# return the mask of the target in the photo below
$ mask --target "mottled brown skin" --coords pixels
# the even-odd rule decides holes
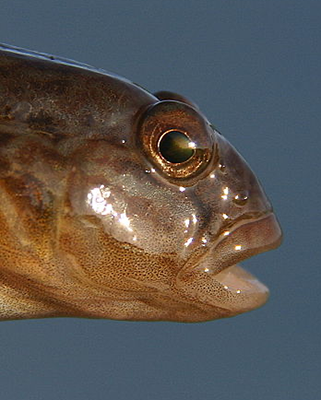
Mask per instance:
[[[202,321],[235,315],[262,305],[267,300],[268,290],[251,275],[235,265],[240,260],[277,246],[281,239],[281,233],[267,198],[252,171],[236,151],[208,122],[195,105],[181,96],[166,91],[152,95],[129,81],[88,66],[44,55],[2,46],[0,54],[0,320],[65,316],[138,320]],[[184,132],[195,146],[193,156],[184,163],[171,163],[159,151],[160,137],[171,129]]]

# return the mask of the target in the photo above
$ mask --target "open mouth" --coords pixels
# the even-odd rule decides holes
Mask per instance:
[[[269,214],[269,215],[254,221],[243,224],[228,235],[216,245],[212,252],[214,252],[215,258],[217,261],[212,264],[211,268],[214,273],[216,273],[216,278],[219,279],[219,275],[224,276],[223,273],[228,268],[232,268],[233,265],[254,255],[270,250],[279,246],[281,242],[282,236],[281,230],[274,214]]]
[[[238,263],[252,256],[272,249],[278,247],[281,242],[282,236],[280,227],[273,213],[271,213],[255,220],[241,225],[225,235],[194,268],[188,268],[180,274],[179,281],[180,288],[183,288],[183,283],[190,296],[202,303],[213,306],[220,310],[220,316],[229,316],[234,315],[260,307],[267,301],[269,294],[268,288],[264,285],[255,277],[237,264]]]
[[[227,293],[228,302],[230,307],[239,309],[244,307],[248,309],[256,308],[262,305],[267,301],[269,294],[269,289],[255,277],[240,266],[235,264],[254,255],[270,250],[279,246],[282,239],[282,232],[274,214],[270,214],[260,219],[247,223],[239,227],[233,232],[221,241],[213,250],[215,253],[215,260],[218,260],[219,265],[211,264],[210,268],[207,267],[209,274],[212,270],[214,280],[218,282]]]

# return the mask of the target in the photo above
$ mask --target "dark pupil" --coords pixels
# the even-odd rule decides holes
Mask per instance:
[[[164,135],[160,141],[159,145],[159,149],[162,156],[168,161],[172,163],[181,163],[188,160],[194,154],[194,150],[191,146],[191,142],[188,137],[184,134],[178,131],[170,131]]]

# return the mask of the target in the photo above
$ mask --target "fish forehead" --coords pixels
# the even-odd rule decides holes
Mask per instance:
[[[53,61],[50,56],[42,55],[20,49],[16,52],[14,48],[0,47],[0,106],[4,111],[1,119],[5,121],[7,116],[18,133],[21,125],[23,129],[27,128],[34,133],[43,132],[55,139],[74,137],[79,141],[83,138],[105,138],[108,131],[108,140],[119,140],[120,131],[123,139],[128,139],[131,135],[131,128],[132,119],[140,108],[157,101],[154,96],[126,79],[86,65],[58,58]]]

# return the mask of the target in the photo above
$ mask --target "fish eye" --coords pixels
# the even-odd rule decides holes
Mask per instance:
[[[211,169],[207,167],[216,159],[216,133],[209,127],[209,123],[200,112],[188,104],[174,100],[164,100],[150,105],[140,114],[137,123],[137,145],[146,161],[152,164],[157,171],[179,187],[184,179],[184,186],[192,185]]]
[[[190,159],[194,155],[195,149],[194,151],[195,144],[189,138],[186,134],[177,130],[171,130],[164,133],[160,138],[158,145],[159,151],[162,157],[167,161],[171,163],[182,163]]]

